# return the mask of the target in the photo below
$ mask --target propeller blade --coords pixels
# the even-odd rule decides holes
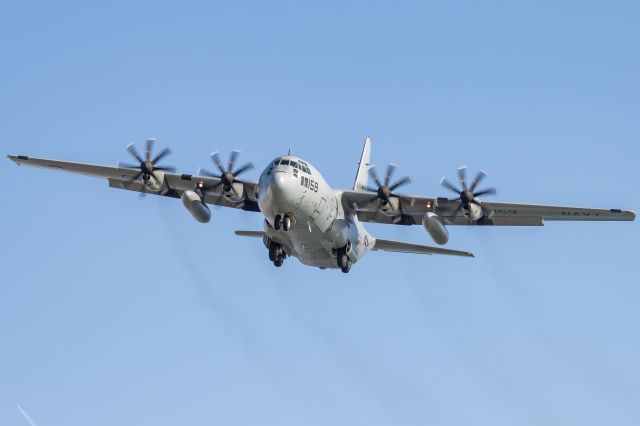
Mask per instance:
[[[129,153],[137,160],[140,162],[138,163],[143,163],[144,161],[137,151],[133,143],[130,143],[126,148]]]
[[[134,176],[128,180],[128,183],[132,183],[138,180],[143,173],[144,172],[140,171]]]
[[[151,153],[153,144],[155,141],[155,139],[153,138],[148,138],[146,141],[145,159],[148,163],[150,161],[151,157]]]
[[[169,155],[173,152],[168,148],[164,148],[156,157],[151,160],[151,163],[155,165],[168,155]]]
[[[154,171],[155,170],[170,172],[174,172],[176,171],[175,167],[167,166],[162,166],[160,167],[154,167]]]
[[[135,165],[128,163],[118,162],[118,168],[124,168],[135,169],[139,169],[140,167],[140,165]]]
[[[463,191],[461,191],[450,182],[445,178],[447,177],[443,177],[440,183],[441,183],[442,186],[449,189],[457,194],[459,194]]]
[[[458,168],[458,174],[459,180],[462,186],[464,191],[468,190],[468,188],[466,182],[466,166],[462,166]]]
[[[224,168],[220,159],[219,153],[216,150],[211,156],[212,159],[215,164],[218,168],[220,170],[221,174],[224,174],[226,172]]]
[[[374,181],[378,187],[379,188],[381,188],[383,186],[379,178],[375,169],[375,167],[371,167],[369,170],[369,174],[370,176]],[[377,191],[377,190],[378,189],[374,190]]]
[[[494,188],[488,188],[488,189],[474,193],[475,198],[476,197],[484,195],[493,195],[497,194],[497,190]]]
[[[473,193],[474,192],[479,183],[487,176],[487,173],[483,171],[480,171],[472,183],[470,187],[470,189]]]
[[[387,168],[385,177],[384,182],[384,186],[389,186],[392,177],[397,167],[397,165],[390,163]]]
[[[396,190],[396,189],[409,183],[411,183],[411,178],[407,176],[407,177],[402,178],[402,179],[391,186],[389,188],[392,192]]]
[[[369,186],[369,187],[366,188],[367,191],[372,192],[377,192],[377,190],[379,189],[375,188]]]
[[[231,173],[236,177],[237,177],[249,170],[253,169],[254,167],[255,166],[251,163],[247,163],[239,169]]]
[[[240,151],[236,150],[233,150],[229,158],[228,166],[227,171],[231,172],[239,154],[240,154]]]
[[[208,170],[203,168],[200,168],[198,172],[198,175],[202,175],[205,176],[218,178],[219,176]]]

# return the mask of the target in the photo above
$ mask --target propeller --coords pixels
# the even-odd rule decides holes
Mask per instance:
[[[157,164],[172,152],[169,148],[164,148],[160,153],[153,157],[152,156],[153,145],[156,139],[148,138],[146,142],[144,159],[137,151],[133,143],[129,144],[126,148],[130,155],[136,159],[140,163],[138,164],[119,163],[117,167],[120,167],[140,170],[135,176],[130,179],[130,182],[135,181],[142,176],[143,179],[146,183],[152,175],[157,181],[159,178],[155,171],[175,171],[175,168],[166,166],[158,166]]]
[[[458,168],[458,176],[462,189],[460,189],[448,181],[446,177],[443,177],[440,183],[446,188],[456,193],[459,197],[452,201],[461,201],[460,205],[456,210],[456,212],[463,208],[468,211],[472,203],[480,206],[481,204],[477,197],[484,195],[493,195],[497,193],[496,188],[489,188],[475,192],[481,181],[488,175],[485,171],[480,171],[469,187],[467,184],[466,177],[466,166],[462,167]]]
[[[387,168],[386,173],[384,178],[384,182],[380,180],[374,166],[369,169],[369,174],[376,184],[378,188],[371,187],[367,188],[368,191],[375,192],[378,194],[371,200],[380,199],[384,205],[389,204],[391,196],[395,195],[393,192],[400,187],[405,185],[411,182],[411,180],[408,176],[403,178],[392,184],[391,185],[391,180],[396,169],[397,165],[390,163]]]
[[[219,174],[204,169],[200,169],[199,174],[220,179],[220,182],[207,189],[214,189],[222,185],[224,193],[232,190],[232,185],[240,175],[253,168],[255,166],[251,163],[247,163],[234,171],[234,166],[240,153],[238,150],[232,150],[226,169],[224,166],[217,151],[211,154],[211,159],[219,170]]]

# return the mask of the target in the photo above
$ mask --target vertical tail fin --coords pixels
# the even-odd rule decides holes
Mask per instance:
[[[364,146],[359,164],[358,170],[355,181],[353,189],[357,191],[366,191],[368,184],[368,169],[370,165],[371,149],[371,140],[368,136],[365,141]]]

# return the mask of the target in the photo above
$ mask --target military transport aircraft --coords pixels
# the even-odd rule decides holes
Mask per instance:
[[[212,172],[201,169],[196,175],[176,173],[174,168],[158,165],[171,151],[166,148],[153,157],[152,150],[155,139],[147,139],[144,158],[131,143],[127,149],[138,164],[119,164],[115,167],[35,158],[21,155],[8,157],[17,164],[45,168],[107,179],[110,187],[182,199],[184,206],[198,222],[207,223],[211,219],[210,204],[262,213],[265,219],[263,231],[235,231],[238,236],[261,238],[268,250],[269,260],[279,268],[288,256],[297,257],[302,264],[322,268],[338,268],[347,274],[353,265],[371,250],[410,253],[473,257],[473,253],[374,238],[363,227],[363,221],[399,225],[422,225],[436,244],[443,245],[449,241],[447,225],[542,226],[544,221],[555,220],[602,221],[634,221],[635,213],[631,211],[489,202],[480,200],[480,196],[495,194],[495,189],[480,190],[478,186],[487,174],[481,171],[469,185],[464,167],[458,168],[459,188],[443,177],[441,184],[456,194],[455,198],[402,195],[396,191],[411,180],[407,177],[392,182],[396,166],[390,163],[382,180],[371,163],[371,140],[367,138],[364,145],[353,189],[332,189],[313,165],[298,157],[290,155],[277,157],[267,165],[257,181],[238,179],[240,175],[254,167],[251,163],[235,168],[239,152],[233,150],[225,168],[218,153],[210,155],[218,171]],[[370,176],[376,186],[367,186]]]

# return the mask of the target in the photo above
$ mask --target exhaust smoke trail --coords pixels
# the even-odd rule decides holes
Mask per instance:
[[[17,407],[20,412],[25,419],[29,424],[31,426],[37,426],[36,424],[31,418],[25,410],[19,405]]]

